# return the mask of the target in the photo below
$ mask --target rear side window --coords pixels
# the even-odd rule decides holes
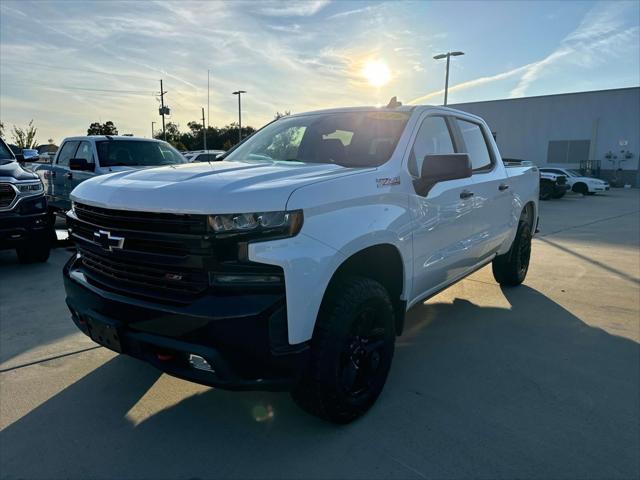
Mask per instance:
[[[410,155],[408,167],[411,175],[417,178],[420,177],[423,160],[426,155],[435,154],[450,154],[455,153],[453,144],[449,130],[444,117],[436,116],[432,116],[425,119],[422,123],[417,135]]]
[[[460,119],[456,119],[458,125],[462,135],[466,148],[466,153],[468,153],[474,171],[485,170],[490,170],[492,165],[492,161],[485,138],[480,125]]]
[[[56,162],[58,165],[69,166],[69,160],[74,157],[76,151],[80,142],[76,141],[69,141],[65,142],[61,149]]]

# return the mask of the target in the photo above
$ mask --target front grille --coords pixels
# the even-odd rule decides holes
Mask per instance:
[[[0,208],[5,208],[12,204],[16,196],[16,193],[12,186],[8,184],[0,184]]]
[[[565,185],[566,183],[566,177],[564,176],[558,176],[557,179],[557,184],[560,185]]]
[[[74,208],[78,219],[103,227],[115,229],[132,230],[144,232],[152,232],[186,234],[206,234],[206,215],[201,215],[143,212],[115,210],[91,206],[85,204],[75,203]]]
[[[189,271],[152,266],[128,260],[124,263],[117,261],[110,257],[80,248],[85,273],[95,282],[108,289],[169,302],[176,302],[186,301],[203,292],[208,286],[208,277],[205,271]]]

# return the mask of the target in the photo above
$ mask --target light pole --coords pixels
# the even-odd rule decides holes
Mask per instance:
[[[154,126],[156,122],[154,121],[152,121],[151,124],[151,128],[152,138],[154,138]]]
[[[243,90],[239,90],[231,93],[238,96],[238,129],[239,141],[240,143],[242,139],[241,122],[241,96],[243,93],[247,93],[247,92]]]
[[[464,55],[464,52],[459,51],[449,52],[443,54],[439,54],[433,57],[433,58],[437,60],[441,59],[446,58],[446,76],[445,80],[444,99],[444,106],[448,105],[447,104],[448,94],[449,71],[450,61],[450,56],[459,56]]]

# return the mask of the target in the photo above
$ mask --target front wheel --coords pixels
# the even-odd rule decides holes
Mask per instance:
[[[554,190],[553,186],[550,182],[546,181],[545,181],[540,184],[539,199],[542,200],[547,200],[551,199]]]
[[[16,252],[19,262],[23,264],[47,262],[50,254],[51,242],[48,233],[44,235],[39,235],[22,242],[22,244],[16,248]]]
[[[348,277],[333,284],[322,305],[312,340],[310,366],[301,380],[292,391],[292,397],[304,409],[310,413],[330,421],[342,424],[349,423],[365,413],[372,406],[383,389],[390,367],[394,351],[395,338],[393,306],[386,289],[376,281],[361,277]]]
[[[492,269],[495,280],[501,285],[512,286],[520,285],[526,277],[530,261],[532,236],[530,226],[528,222],[520,221],[514,242],[508,252],[495,258],[492,263]]]

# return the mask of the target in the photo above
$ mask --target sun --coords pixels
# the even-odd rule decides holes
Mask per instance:
[[[382,60],[369,60],[364,66],[362,74],[371,85],[376,87],[380,87],[388,83],[391,77],[391,73],[389,67]]]

